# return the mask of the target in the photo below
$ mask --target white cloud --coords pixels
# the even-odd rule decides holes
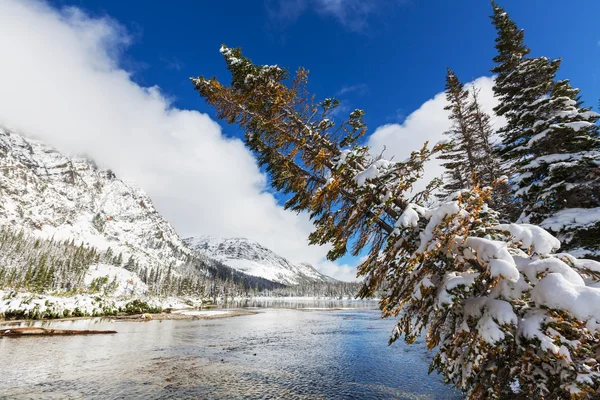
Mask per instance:
[[[205,114],[174,108],[158,87],[144,88],[132,81],[130,73],[119,66],[119,56],[130,42],[126,34],[113,20],[92,18],[76,8],[58,11],[38,1],[0,1],[0,56],[0,124],[23,133],[34,136],[68,153],[86,153],[101,165],[112,169],[122,178],[134,182],[149,193],[157,207],[182,236],[209,234],[228,237],[243,236],[256,240],[291,260],[310,262],[334,277],[349,280],[355,276],[353,267],[339,267],[324,260],[326,248],[307,245],[307,236],[313,227],[307,216],[285,211],[267,191],[266,178],[259,170],[253,157],[240,140],[228,138],[222,134],[220,126]]]
[[[359,95],[363,95],[367,93],[368,93],[368,86],[363,83],[359,83],[361,84],[348,85],[344,85],[341,89],[336,92],[336,96],[342,96],[351,93],[356,93]]]
[[[376,15],[384,15],[395,7],[406,2],[406,0],[371,0],[367,1],[363,0],[266,0],[265,3],[269,17],[273,20],[286,24],[295,22],[306,10],[311,10],[324,17],[332,17],[348,30],[356,32],[362,32],[368,27],[370,18]]]
[[[316,0],[315,5],[316,11],[325,15],[330,15],[334,17],[344,26],[354,31],[361,31],[368,25],[368,17],[376,11],[377,7],[376,1],[350,0]]]
[[[358,259],[354,265],[350,265],[346,264],[340,265],[337,263],[325,260],[318,264],[318,268],[321,273],[342,281],[356,281],[356,274],[357,270],[356,266],[360,264],[364,259]]]
[[[424,142],[428,141],[430,146],[447,137],[444,133],[450,129],[451,123],[448,118],[448,111],[444,110],[446,103],[445,92],[440,92],[413,112],[400,124],[389,124],[378,127],[368,140],[368,145],[372,147],[372,154],[379,154],[385,149],[384,156],[388,159],[392,157],[396,160],[403,160],[410,156],[411,152],[422,147]],[[480,77],[467,84],[467,88],[474,86],[480,89],[479,97],[484,110],[493,115],[492,110],[497,102],[493,95],[493,78],[487,77]],[[415,184],[414,189],[418,191],[424,189],[426,185],[431,179],[441,176],[444,170],[438,160],[432,160],[426,166],[423,179]],[[496,129],[503,124],[503,119],[493,118],[492,123]]]
[[[285,211],[267,191],[266,179],[241,141],[224,136],[219,125],[206,115],[199,112],[174,108],[158,87],[144,88],[132,81],[130,73],[119,66],[119,57],[130,42],[128,35],[116,22],[106,18],[91,18],[76,8],[58,11],[40,2],[0,0],[0,37],[11,39],[0,41],[0,124],[37,137],[67,152],[88,154],[101,165],[113,169],[120,177],[134,182],[149,193],[157,207],[182,236],[200,235],[243,236],[256,240],[291,260],[311,262],[324,273],[342,280],[353,280],[355,273],[355,266],[337,264],[324,260],[325,248],[307,245],[307,237],[313,226],[305,215]],[[435,144],[449,127],[443,94],[438,94],[407,117],[403,123],[381,126],[368,140],[376,154],[387,146],[386,155],[403,159],[427,140]],[[482,77],[473,82],[481,89],[482,102],[488,111],[494,104],[491,78]],[[429,178],[441,174],[440,167],[433,162],[425,176]]]

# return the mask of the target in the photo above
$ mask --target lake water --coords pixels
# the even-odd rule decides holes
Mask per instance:
[[[208,320],[113,322],[98,319],[27,324],[62,329],[113,329],[119,332],[115,335],[0,338],[0,398],[12,399],[65,398],[130,399],[179,399],[188,398],[213,399],[462,399],[461,394],[443,384],[438,376],[426,374],[432,357],[422,342],[410,345],[399,342],[387,347],[387,339],[395,321],[380,319],[378,311],[369,302],[305,302],[259,301],[248,305],[259,314]],[[327,311],[325,307],[353,307],[349,309]]]

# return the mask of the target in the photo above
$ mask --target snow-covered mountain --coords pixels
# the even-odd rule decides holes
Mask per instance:
[[[299,264],[294,264],[258,243],[245,238],[220,238],[209,236],[202,236],[184,239],[186,243],[194,250],[248,275],[256,276],[287,285],[294,285],[309,282],[334,282],[334,279],[320,273],[309,264],[305,263]]]
[[[239,279],[255,281],[249,275],[288,285],[310,282],[335,281],[321,274],[308,264],[293,264],[257,243],[246,239],[219,239],[204,237],[184,241],[154,207],[149,196],[139,188],[118,178],[111,171],[98,168],[94,162],[84,157],[69,157],[38,141],[4,129],[0,128],[0,226],[5,226],[38,238],[64,240],[103,251],[110,249],[124,264],[132,258],[139,269],[170,270],[177,275],[211,275],[227,273],[217,271],[217,261],[240,272]]]
[[[102,250],[110,247],[114,254],[122,253],[123,261],[132,256],[140,267],[165,268],[172,264],[176,273],[189,256],[195,256],[165,219],[156,211],[147,193],[119,179],[109,170],[101,170],[90,160],[79,157],[68,157],[40,142],[0,128],[0,224],[43,238],[66,239]]]

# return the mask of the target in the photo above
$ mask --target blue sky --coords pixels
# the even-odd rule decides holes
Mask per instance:
[[[434,95],[443,90],[446,67],[452,67],[465,82],[487,74],[493,64],[495,31],[490,22],[491,5],[486,0],[468,0],[459,2],[407,0],[362,2],[353,0],[225,1],[199,3],[194,1],[156,2],[130,1],[59,1],[63,5],[77,5],[93,15],[107,15],[124,25],[133,38],[124,56],[125,65],[134,72],[134,79],[143,86],[157,85],[173,98],[176,107],[200,110],[214,116],[213,110],[207,107],[191,88],[188,78],[199,74],[218,77],[225,81],[229,78],[218,50],[221,43],[242,47],[246,55],[258,63],[277,64],[293,69],[303,66],[311,71],[310,88],[319,97],[336,95],[345,107],[366,109],[366,122],[372,129],[385,124],[400,122]],[[600,1],[559,2],[555,0],[507,0],[500,3],[526,32],[526,40],[534,55],[564,58],[561,74],[583,89],[584,100],[595,107],[600,96],[600,28],[594,16],[600,15]],[[241,136],[234,127],[224,127],[225,135]],[[348,256],[341,261],[352,262]]]
[[[60,0],[55,3],[60,6],[75,5],[95,16],[109,16],[125,26],[132,40],[123,57],[124,66],[134,73],[134,79],[143,86],[157,85],[174,99],[176,106],[213,113],[192,91],[187,77],[201,74],[228,79],[219,50],[220,43],[241,47],[255,62],[282,65],[292,69],[302,65],[311,71],[311,89],[319,96],[338,95],[348,107],[359,107],[367,110],[367,122],[371,128],[387,123],[400,121],[443,88],[446,67],[450,66],[465,82],[489,73],[494,55],[494,30],[488,17],[492,8],[487,0],[466,0],[462,2],[406,0],[375,0],[368,2],[353,0],[272,0],[199,2],[195,1],[151,2],[140,0],[116,1],[76,1]],[[600,2],[593,0],[562,2],[555,0],[506,0],[499,2],[526,32],[526,40],[534,55],[563,57],[561,76],[570,78],[575,86],[582,88],[585,102],[596,107],[600,95],[600,25],[596,22],[600,11]]]
[[[221,43],[243,47],[246,54],[258,63],[278,64],[294,70],[302,65],[310,70],[310,88],[318,97],[337,96],[346,108],[364,108],[371,134],[367,140],[377,154],[385,145],[388,155],[403,159],[426,140],[437,142],[449,127],[443,92],[446,67],[451,66],[462,80],[481,88],[483,106],[489,110],[494,104],[490,74],[495,33],[488,17],[492,8],[487,0],[444,1],[394,0],[273,0],[208,2],[188,1],[141,1],[52,0],[48,3],[32,0],[0,0],[0,36],[12,38],[0,42],[0,89],[0,124],[35,137],[69,153],[83,153],[147,191],[156,207],[183,237],[200,235],[241,236],[253,239],[295,262],[307,261],[329,275],[346,280],[354,278],[357,260],[347,256],[334,264],[323,259],[327,249],[307,245],[306,240],[312,226],[306,215],[298,215],[282,210],[280,198],[271,192],[252,155],[241,145],[237,128],[215,123],[214,114],[193,89],[188,77],[201,75],[230,79],[219,51]],[[560,77],[567,77],[580,88],[586,104],[596,106],[600,95],[600,27],[595,16],[600,15],[600,1],[586,0],[574,2],[505,0],[501,3],[524,30],[533,54],[564,58]],[[428,179],[440,175],[439,164],[432,163],[425,168]]]

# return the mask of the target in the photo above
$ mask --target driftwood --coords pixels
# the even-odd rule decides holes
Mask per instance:
[[[41,328],[35,327],[25,327],[23,328],[5,328],[7,329],[0,328],[0,337],[5,336],[24,336],[47,335],[78,335],[101,334],[113,334],[118,332],[110,330],[70,330],[48,329]]]

